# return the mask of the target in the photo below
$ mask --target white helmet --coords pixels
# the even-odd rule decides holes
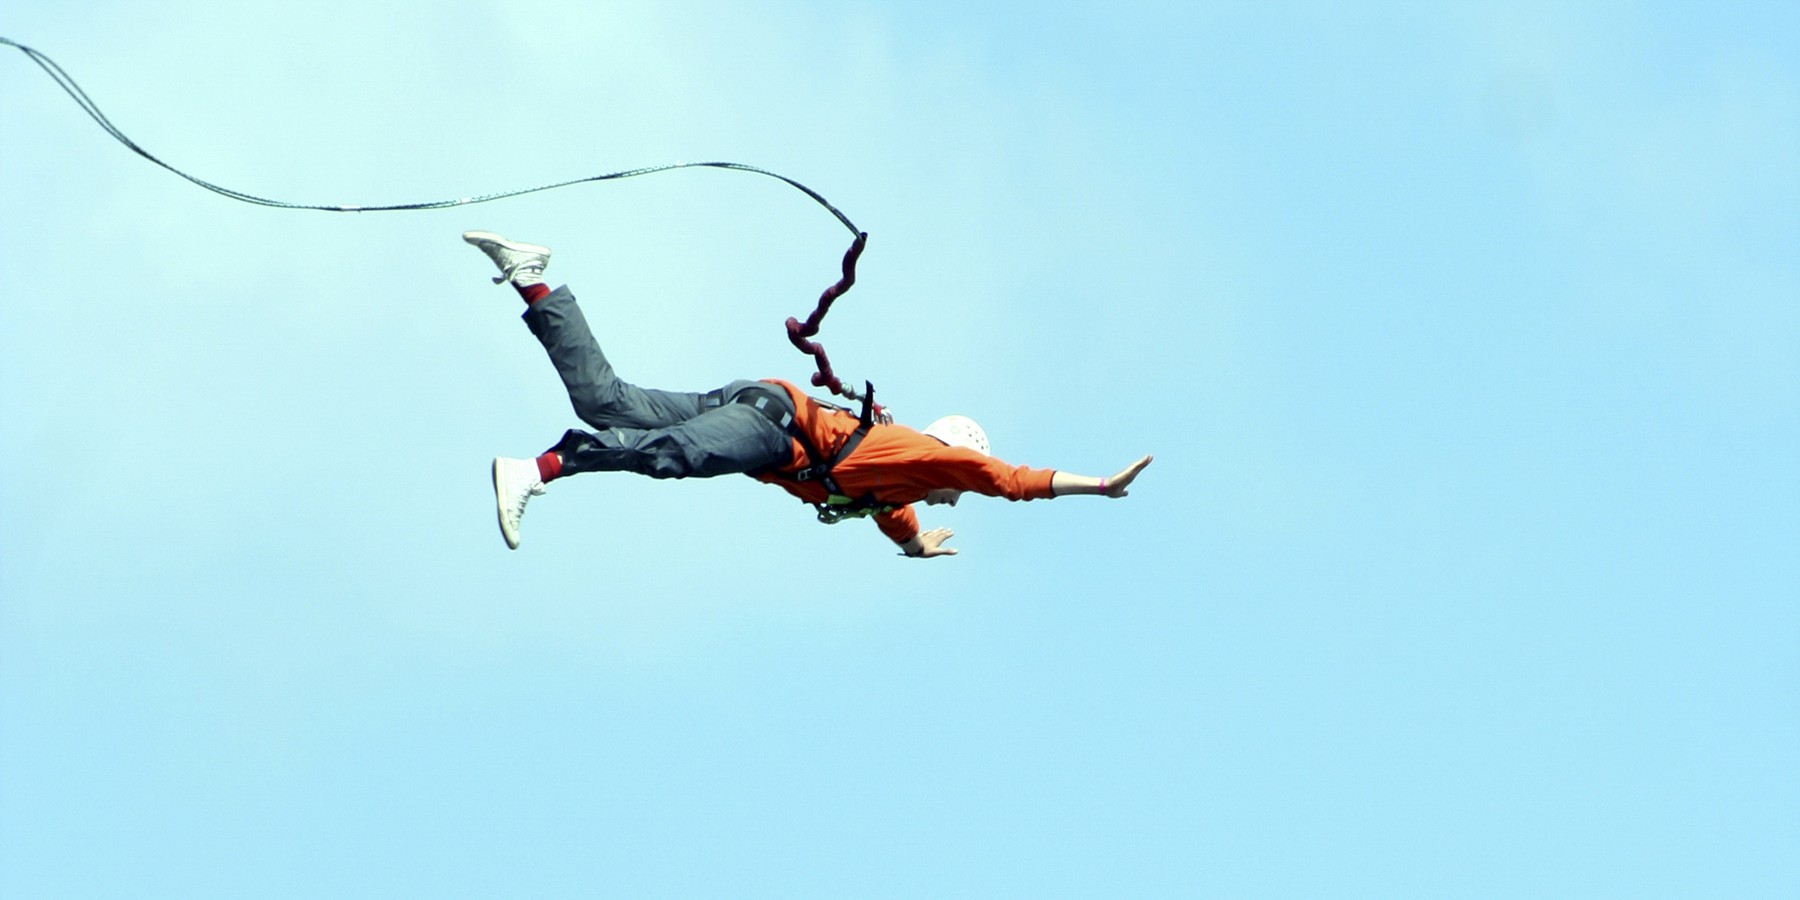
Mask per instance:
[[[962,447],[974,450],[985,456],[991,455],[989,441],[983,429],[972,419],[959,415],[951,415],[940,418],[923,429],[922,433],[939,440],[952,447]]]

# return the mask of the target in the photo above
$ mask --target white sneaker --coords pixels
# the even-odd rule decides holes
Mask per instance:
[[[497,234],[479,231],[463,232],[463,239],[485,252],[501,271],[501,275],[493,279],[496,284],[511,281],[517,285],[543,284],[542,273],[548,264],[551,252],[547,247],[511,241]]]
[[[532,459],[494,458],[492,470],[500,530],[509,549],[517,549],[520,543],[519,531],[523,514],[530,497],[544,494],[547,490],[540,478],[536,461]]]

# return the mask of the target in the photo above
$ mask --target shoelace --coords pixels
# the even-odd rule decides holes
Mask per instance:
[[[547,492],[545,486],[542,482],[536,482],[528,489],[518,494],[514,506],[511,512],[515,518],[521,518],[530,498],[536,496],[544,496]]]
[[[498,248],[507,262],[503,264],[496,260],[502,270],[502,274],[492,280],[496,285],[512,280],[519,271],[535,272],[541,276],[546,264],[534,254],[519,254],[502,247]],[[489,256],[494,255],[489,250]],[[482,250],[487,251],[485,245]]]
[[[501,284],[512,280],[519,271],[535,272],[541,276],[545,268],[540,265],[515,264],[504,269],[501,275],[493,278],[494,284]]]

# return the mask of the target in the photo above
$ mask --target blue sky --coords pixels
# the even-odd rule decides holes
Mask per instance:
[[[487,461],[541,450],[576,421],[509,293],[457,233],[477,227],[547,244],[626,378],[681,390],[808,371],[780,329],[830,282],[849,235],[796,191],[752,175],[690,170],[439,212],[350,215],[258,209],[201,191],[117,146],[20,53],[0,59],[0,399],[0,897],[1391,897],[1792,896],[1800,891],[1800,173],[1800,12],[1790,3],[1002,5],[326,3],[12,4],[0,32],[60,61],[125,133],[172,164],[236,190],[307,203],[398,203],[469,195],[678,160],[727,159],[774,169],[817,188],[872,234],[861,277],[821,335],[844,374],[872,379],[906,422],[969,413],[1010,461],[1105,475],[1147,451],[1158,458],[1126,501],[969,502],[924,518],[957,530],[955,559],[904,561],[865,522],[825,528],[780,491],[740,479],[669,483],[598,474],[559,482],[529,508],[520,551],[507,552],[493,523]]]

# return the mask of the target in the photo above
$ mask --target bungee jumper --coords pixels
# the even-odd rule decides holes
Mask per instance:
[[[572,429],[536,458],[495,457],[491,469],[498,523],[507,547],[517,550],[526,504],[555,480],[581,473],[626,471],[661,479],[743,474],[778,487],[816,507],[823,523],[867,516],[909,558],[955,555],[948,527],[922,531],[912,504],[953,505],[966,491],[1018,501],[1087,495],[1121,498],[1153,457],[1143,456],[1112,476],[1095,477],[1008,464],[992,456],[987,436],[975,421],[958,415],[942,417],[920,430],[889,422],[873,401],[872,387],[861,395],[861,414],[812,398],[792,383],[778,379],[737,380],[709,392],[674,392],[639,387],[617,377],[567,285],[552,290],[542,277],[552,252],[546,247],[509,240],[492,232],[470,231],[462,238],[484,252],[501,271],[495,283],[509,283],[527,303],[522,319],[543,346],[566,389],[576,416],[595,431]]]
[[[158,158],[118,130],[68,73],[46,55],[2,36],[0,46],[15,47],[47,73],[103,130],[133,153],[199,187],[237,201],[278,209],[354,213],[442,210],[579,185],[695,168],[742,172],[774,178],[806,194],[857,237],[843,259],[843,278],[826,291],[808,320],[787,319],[789,342],[815,359],[818,369],[810,383],[861,404],[860,414],[812,398],[791,383],[777,379],[735,381],[709,393],[682,393],[639,388],[616,377],[567,286],[552,291],[541,278],[551,251],[486,232],[466,232],[463,239],[481,249],[502,271],[494,283],[510,283],[528,303],[523,319],[543,345],[565,385],[577,416],[596,431],[569,430],[555,446],[534,458],[495,458],[492,473],[499,524],[508,548],[517,549],[525,504],[556,478],[592,471],[631,471],[661,479],[743,474],[777,485],[814,506],[822,523],[871,516],[880,530],[912,557],[954,556],[946,527],[921,532],[913,503],[954,505],[966,491],[1024,501],[1082,494],[1120,498],[1152,458],[1145,455],[1113,476],[1101,478],[1007,464],[992,457],[985,432],[966,416],[946,416],[917,431],[892,422],[867,382],[861,391],[837,378],[821,345],[809,340],[833,302],[854,283],[854,266],[868,238],[846,215],[812,188],[784,175],[741,163],[721,161],[680,162],[623,170],[532,187],[440,200],[375,205],[300,203],[258,196],[201,179]]]

